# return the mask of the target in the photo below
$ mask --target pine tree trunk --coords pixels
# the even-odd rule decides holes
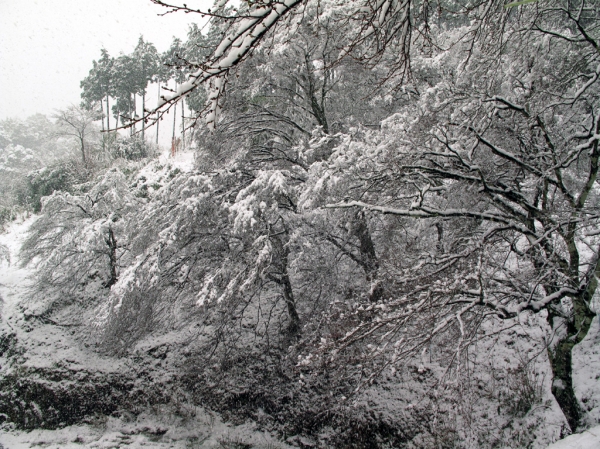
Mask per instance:
[[[104,158],[104,156],[106,152],[106,141],[105,128],[104,111],[104,107],[103,100],[101,100],[100,103],[102,117],[101,124],[101,128],[102,134],[101,132],[102,144],[102,155]]]
[[[161,120],[157,119],[156,124],[156,144],[158,148],[159,142],[159,125],[160,121]],[[157,104],[159,104],[160,100],[160,92],[161,94],[160,82],[158,82],[158,93]]]
[[[185,99],[181,99],[181,106],[182,112],[181,110],[182,125],[181,123],[182,131],[182,140],[181,138],[182,144],[182,149],[185,149],[185,115],[184,117],[185,109]]]
[[[104,110],[104,106],[103,101],[100,101],[100,105],[102,117],[101,124],[101,131],[104,132],[105,130]]]
[[[108,93],[106,97],[107,113],[107,130],[110,131],[110,124],[109,120],[110,112],[109,102],[109,98]]]
[[[134,92],[133,97],[133,106],[132,110],[130,114],[131,125],[131,135],[134,136],[136,132],[136,128],[134,120],[135,118],[137,105],[136,104],[136,95]]]
[[[174,118],[173,125],[172,140],[172,144],[175,145],[176,128],[177,110],[177,103],[175,103],[174,106]],[[177,83],[175,83],[175,91],[177,91]]]
[[[177,116],[176,111],[177,107],[177,103],[175,103],[174,108],[174,117],[173,128],[172,137],[171,154],[172,158],[176,155],[177,147],[175,138],[176,126],[176,118]]]
[[[145,88],[144,91],[142,93],[142,117],[144,117],[145,111],[145,97],[146,93]],[[145,143],[145,124],[143,120],[142,123],[142,142]]]

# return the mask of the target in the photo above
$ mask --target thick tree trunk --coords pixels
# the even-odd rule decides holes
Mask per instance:
[[[299,334],[300,330],[300,320],[296,306],[292,287],[288,272],[289,254],[289,250],[281,238],[281,234],[271,237],[271,241],[275,250],[276,256],[274,263],[277,273],[270,277],[281,286],[284,300],[287,308],[289,321],[287,332],[289,337],[293,338]],[[282,234],[287,237],[287,232]]]
[[[553,376],[551,390],[558,404],[563,412],[572,431],[576,431],[581,422],[585,412],[581,407],[575,395],[572,377],[572,349],[585,338],[590,328],[594,315],[587,305],[591,299],[596,286],[589,288],[579,297],[573,298],[573,311],[571,319],[567,320],[556,315],[549,311],[548,320],[558,338],[548,349],[548,354]],[[593,278],[592,283],[598,283]]]
[[[382,299],[383,289],[379,282],[378,278],[379,264],[375,249],[366,218],[362,210],[356,213],[353,232],[359,241],[359,247],[362,265],[366,275],[366,279],[371,285],[369,296],[370,302],[377,302]]]
[[[582,413],[573,388],[572,377],[572,349],[574,345],[568,338],[561,340],[551,348],[548,349],[548,353],[553,375],[551,391],[564,414],[570,427],[574,433],[577,428],[581,419]]]

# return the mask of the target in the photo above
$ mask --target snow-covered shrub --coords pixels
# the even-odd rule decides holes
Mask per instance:
[[[19,208],[23,209],[27,204],[28,185],[27,180],[28,173],[41,167],[42,163],[36,152],[20,145],[9,145],[4,148],[0,148],[0,190],[3,194],[0,198],[0,209],[2,212],[0,219],[0,227],[11,216],[16,214]]]
[[[103,349],[111,353],[120,354],[125,354],[142,338],[153,331],[161,321],[159,317],[161,311],[156,306],[161,304],[160,298],[161,292],[156,289],[146,289],[142,288],[120,292],[118,296],[118,302],[108,304],[113,308],[106,311],[107,317],[100,325],[93,328],[100,331],[102,336],[101,343]]]
[[[60,163],[60,164],[44,167],[27,175],[27,186],[22,193],[21,198],[21,202],[29,205],[33,208],[34,212],[40,212],[42,205],[42,198],[51,195],[55,192],[68,192],[74,184],[82,181],[73,165],[69,163]]]
[[[108,143],[109,150],[112,158],[116,159],[121,158],[128,160],[134,161],[152,157],[156,155],[157,150],[154,144],[142,141],[140,137],[135,136],[129,137],[122,137],[118,136],[114,141]]]
[[[11,263],[10,250],[5,245],[1,244],[0,245],[0,264],[5,263],[9,264]]]

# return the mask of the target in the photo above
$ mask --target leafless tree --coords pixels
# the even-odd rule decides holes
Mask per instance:
[[[58,126],[57,136],[73,139],[76,143],[84,167],[89,168],[91,161],[91,156],[90,152],[92,148],[94,139],[97,135],[97,131],[94,127],[94,122],[101,119],[102,116],[101,111],[94,109],[85,109],[75,106],[71,106],[66,109],[57,112],[54,116]]]

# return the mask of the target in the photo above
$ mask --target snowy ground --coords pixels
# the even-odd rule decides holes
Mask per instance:
[[[6,432],[0,435],[0,443],[6,449],[44,448],[49,449],[116,448],[175,449],[216,448],[227,449],[231,448],[282,449],[290,447],[276,440],[268,434],[256,431],[251,424],[233,427],[225,424],[214,415],[199,409],[196,417],[184,418],[172,415],[166,408],[150,414],[144,414],[129,422],[121,418],[103,418],[92,424],[71,426],[58,430],[36,430],[29,432]]]
[[[548,447],[548,449],[600,449],[600,426],[598,426],[581,433],[572,435]]]
[[[19,267],[18,254],[27,230],[35,220],[35,216],[24,217],[9,225],[6,233],[0,235],[0,244],[6,247],[9,251],[8,260],[0,259],[0,298],[2,298],[0,313],[3,318],[15,315],[15,306],[19,303],[25,292],[28,283],[27,279],[29,274],[27,270]]]
[[[576,395],[588,414],[588,426],[596,425],[600,423],[600,321],[596,316],[585,339],[573,349],[573,379]]]

